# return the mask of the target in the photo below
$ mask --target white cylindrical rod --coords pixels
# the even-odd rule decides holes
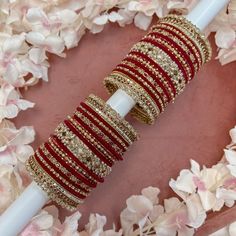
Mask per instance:
[[[43,206],[48,200],[47,196],[33,181],[15,202],[4,212],[0,218],[0,235],[9,236],[15,236],[20,233],[30,220]],[[190,21],[202,30],[206,29],[205,28],[217,14],[230,0],[201,0],[199,3],[187,17]],[[123,117],[132,109],[135,104],[134,100],[122,90],[119,90],[106,102],[114,109]]]
[[[120,117],[125,117],[135,105],[136,102],[130,97],[127,93],[120,89],[118,89],[109,99],[106,103],[108,104],[122,116]]]
[[[3,236],[15,236],[22,231],[32,218],[45,204],[48,200],[47,194],[34,182],[32,182],[24,191],[0,217],[0,235]]]
[[[199,29],[203,31],[211,22],[215,17],[226,5],[231,0],[200,0],[200,1],[194,9],[190,12],[186,18],[199,28]]]

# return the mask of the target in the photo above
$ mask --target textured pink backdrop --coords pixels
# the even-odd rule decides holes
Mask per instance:
[[[235,99],[236,83],[235,72],[236,66],[235,62],[222,68],[216,59],[211,62],[206,65],[186,90],[177,100],[174,105],[170,105],[166,111],[158,120],[154,126],[146,126],[131,119],[131,123],[135,126],[141,135],[140,141],[135,144],[126,155],[125,161],[117,164],[112,173],[107,179],[104,184],[99,186],[79,209],[83,215],[81,225],[87,222],[89,213],[105,214],[108,218],[108,226],[112,227],[112,222],[117,222],[120,212],[125,206],[125,201],[131,194],[139,194],[141,189],[150,185],[159,187],[161,191],[161,199],[174,196],[167,184],[171,177],[175,178],[181,169],[189,167],[189,160],[193,159],[208,166],[217,162],[222,156],[222,149],[230,142],[228,130],[236,124],[236,103]],[[17,126],[26,125],[33,125],[37,132],[34,148],[47,138],[59,122],[69,113],[90,93],[94,93],[105,99],[108,97],[101,81],[126,54],[130,47],[145,33],[131,26],[124,28],[108,25],[103,32],[97,35],[88,34],[83,38],[78,47],[68,52],[66,60],[54,56],[50,58],[51,66],[49,73],[49,83],[42,82],[23,93],[26,98],[37,103],[35,108],[20,114],[16,121]],[[204,235],[236,218],[236,213],[232,210],[225,214],[220,219],[219,215],[210,217],[209,222],[200,230],[198,235]],[[216,56],[216,48],[213,55]],[[63,215],[68,213],[63,211]]]

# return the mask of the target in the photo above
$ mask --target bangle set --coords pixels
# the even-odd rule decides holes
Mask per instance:
[[[100,98],[94,95],[90,95],[85,102],[81,103],[72,116],[68,116],[64,122],[60,123],[48,140],[48,141],[41,145],[29,159],[27,163],[27,169],[33,178],[42,188],[47,193],[50,198],[58,204],[70,210],[76,209],[84,200],[88,196],[92,189],[96,187],[98,183],[102,183],[104,179],[110,173],[114,163],[123,159],[123,154],[138,137],[137,133],[131,125],[126,121],[114,110]]]
[[[131,113],[137,119],[147,124],[153,124],[159,114],[163,112],[168,103],[173,102],[177,96],[183,91],[185,87],[194,77],[202,65],[210,60],[212,52],[209,42],[197,28],[184,17],[175,15],[169,15],[159,21],[156,25],[152,27],[149,33],[133,46],[129,53],[104,81],[105,86],[111,95],[118,89],[122,89],[133,98],[136,104]]]
[[[115,162],[123,160],[123,156],[133,142],[139,138],[135,129],[110,106],[100,98],[91,94],[85,101],[80,103],[75,112],[57,126],[54,132],[45,143],[41,145],[29,159],[26,164],[27,169],[34,180],[48,195],[51,199],[61,206],[70,210],[75,210],[98,184],[104,182],[104,178],[109,175]],[[146,36],[133,46],[128,54],[104,80],[104,84],[110,94],[114,93],[117,89],[121,89],[131,96],[136,103],[135,107],[131,110],[131,114],[139,120],[147,124],[153,124],[160,113],[162,113],[168,104],[174,100],[194,77],[203,64],[209,61],[211,57],[211,48],[208,41],[194,25],[183,17],[174,15],[170,15],[159,20],[158,24],[154,25]]]

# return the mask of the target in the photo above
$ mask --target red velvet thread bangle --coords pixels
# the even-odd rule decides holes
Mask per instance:
[[[45,155],[40,146],[38,149],[38,151],[41,157],[45,160],[46,160],[47,164],[53,169],[56,170],[57,173],[64,179],[69,183],[72,185],[74,185],[79,189],[84,192],[88,193],[88,191],[82,187],[77,183],[73,181],[58,168],[55,164],[51,162],[49,158]]]
[[[97,185],[90,182],[82,173],[78,172],[68,164],[54,151],[50,144],[51,143],[46,142],[45,144],[44,142],[44,146],[50,154],[54,156],[57,161],[69,171],[78,179],[85,184],[90,187],[91,187],[95,188]],[[82,169],[81,165],[79,165]],[[88,174],[85,170],[84,171]]]
[[[113,72],[120,72],[127,76],[127,77],[131,79],[141,86],[148,94],[156,104],[158,108],[161,112],[163,111],[162,107],[159,101],[158,100],[149,89],[150,88],[147,88],[145,84],[140,81],[134,76],[127,71],[123,69],[119,68],[116,67],[114,71],[113,69]]]
[[[86,170],[87,173],[99,182],[104,182],[104,179],[96,175],[90,170],[82,163],[79,160],[66,146],[62,143],[56,135],[52,135],[51,137],[54,142],[55,143],[62,149],[64,153],[65,153],[69,156],[79,165],[85,170]],[[85,183],[89,186],[94,187],[92,186],[93,184],[91,183],[86,179],[83,180],[87,182]]]
[[[168,100],[166,101],[170,102],[171,101],[171,97],[168,91],[161,81],[160,78],[159,78],[155,75],[154,75],[152,71],[151,71],[146,67],[142,65],[139,61],[134,59],[135,58],[131,58],[127,56],[122,62],[124,61],[125,62],[130,62],[134,64],[141,69],[151,77],[152,77],[152,78],[158,85],[163,91],[163,92],[167,98]],[[170,84],[166,81],[168,84],[168,85]]]
[[[106,164],[110,167],[112,167],[112,163],[109,161],[107,159],[104,155],[103,153],[102,153],[95,147],[79,132],[77,128],[75,128],[73,124],[69,120],[65,120],[64,122],[67,127],[78,137],[79,137],[80,140],[95,154],[102,162]]]
[[[81,119],[77,116],[74,115],[73,118],[85,129],[97,140],[100,144],[101,145],[109,152],[116,157],[117,160],[123,160],[122,156],[119,154],[113,149],[111,145],[110,145],[101,137],[92,129]]]
[[[109,139],[119,147],[122,150],[123,154],[126,150],[123,145],[120,145],[122,144],[101,125],[94,119],[94,117],[98,119],[96,116],[92,116],[90,112],[87,110],[81,105],[78,108],[77,106],[77,111],[81,112],[81,113],[91,121],[92,120],[93,122],[101,131],[102,132],[108,137],[109,137]],[[99,122],[101,122],[106,126],[102,121]],[[76,112],[75,115],[77,115]]]
[[[177,95],[175,86],[174,85],[166,71],[164,71],[160,65],[159,65],[154,61],[145,55],[144,53],[135,51],[131,51],[128,55],[127,58],[129,55],[133,55],[138,56],[144,59],[160,72],[165,80],[169,82],[168,83],[172,89],[172,91],[175,97]]]
[[[137,70],[128,65],[124,64],[120,63],[122,64],[120,64],[116,67],[122,67],[127,69],[134,73],[135,75],[141,78],[142,78],[142,80],[146,82],[156,93],[158,97],[162,102],[163,106],[165,106],[164,98],[163,97],[159,92],[155,86],[146,78]],[[156,97],[155,94],[154,97]],[[150,92],[152,93],[151,90]],[[159,104],[159,99],[158,102]]]
[[[40,159],[37,154],[36,152],[34,155],[34,156],[36,160],[49,176],[51,176],[51,178],[67,191],[71,194],[81,199],[83,199],[87,196],[84,196],[78,193],[71,189],[59,179],[56,177]]]
[[[183,67],[182,63],[180,63],[179,59],[167,48],[162,44],[157,41],[149,39],[144,39],[140,41],[144,42],[149,43],[158,48],[162,49],[171,59],[173,61],[177,64],[179,68],[182,72],[184,76],[184,77],[186,84],[188,81],[188,76],[186,72],[184,67]]]
[[[154,32],[152,33],[156,38],[156,36],[163,39],[168,42],[171,44],[169,45],[173,44],[171,45],[177,48],[177,49],[181,54],[185,60],[188,64],[190,68],[191,74],[191,78],[193,78],[195,74],[195,69],[192,61],[191,60],[189,55],[171,38],[166,36],[161,33]]]
[[[179,34],[180,34],[184,35],[183,34],[181,31],[177,31],[180,33],[178,34],[175,32],[170,30],[170,29],[163,27],[161,26],[163,25],[157,25],[159,26],[155,28],[157,29],[161,29],[160,30],[168,33],[173,36],[177,38],[184,44],[185,44],[188,49],[194,57],[195,61],[197,64],[197,72],[200,68],[201,64],[201,58],[197,58],[196,54],[191,46],[187,43],[185,41]],[[197,49],[193,43],[189,39],[185,34],[184,37],[186,37],[187,41],[188,39],[189,41],[196,49],[197,51]],[[153,35],[154,32],[151,32],[147,35]],[[200,51],[199,54],[200,56]],[[200,59],[200,61],[198,60]]]
[[[183,32],[177,27],[172,24],[170,24],[166,22],[161,22],[160,26],[161,24],[162,26],[162,24],[173,28],[177,31],[181,33],[182,34],[184,34],[187,39],[191,42],[192,42],[192,43],[195,47],[198,52],[199,56],[200,54],[201,64],[203,64],[204,59],[202,57],[202,55],[199,48],[195,42],[193,42],[195,41],[191,39],[188,35]]]
[[[122,137],[123,136],[119,134],[119,132],[106,121],[96,112],[88,105],[86,103],[82,102],[81,105],[83,107],[86,109],[104,124],[110,129],[113,130],[111,131],[117,135],[115,136],[118,136],[125,144],[127,148],[129,147],[129,143]]]

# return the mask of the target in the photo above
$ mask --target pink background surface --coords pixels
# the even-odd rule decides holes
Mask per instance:
[[[120,212],[125,206],[125,201],[131,194],[139,194],[142,188],[149,186],[158,186],[161,190],[161,199],[174,196],[168,185],[170,178],[176,178],[180,170],[189,167],[189,160],[193,159],[204,165],[210,166],[217,162],[223,154],[222,150],[230,141],[228,130],[236,124],[236,104],[235,99],[236,83],[235,72],[236,66],[235,62],[222,68],[216,59],[211,61],[202,70],[175,103],[170,105],[166,111],[158,120],[154,126],[147,126],[130,119],[132,123],[140,133],[141,139],[135,143],[125,157],[125,161],[117,164],[112,173],[103,184],[99,186],[79,209],[83,215],[80,225],[87,223],[89,213],[105,214],[108,218],[108,226],[111,227],[113,222],[118,222]],[[68,114],[90,93],[94,93],[107,100],[108,96],[103,86],[102,80],[126,54],[131,46],[146,33],[131,26],[125,28],[109,25],[103,32],[97,35],[88,34],[83,38],[78,47],[68,52],[66,60],[55,56],[51,57],[51,67],[49,71],[49,83],[42,82],[23,93],[24,97],[36,103],[35,108],[20,114],[16,121],[18,127],[25,125],[34,125],[37,135],[33,146],[36,147],[52,133],[57,124]],[[226,213],[221,213],[222,219],[218,215],[210,217],[206,225],[199,231],[198,235],[205,235],[231,221],[236,219],[235,211],[230,210]],[[214,47],[214,58],[217,51]],[[63,216],[69,212],[63,211]]]

